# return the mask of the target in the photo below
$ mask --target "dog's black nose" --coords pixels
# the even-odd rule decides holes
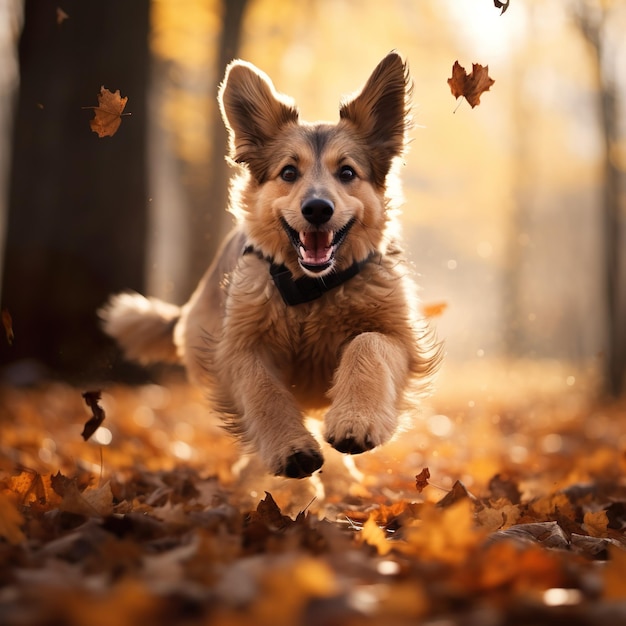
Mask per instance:
[[[306,201],[302,206],[301,209],[302,214],[308,222],[315,225],[319,225],[325,223],[332,217],[334,210],[333,202],[319,198],[315,198]]]

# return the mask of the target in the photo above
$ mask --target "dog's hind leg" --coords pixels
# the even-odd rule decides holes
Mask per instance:
[[[333,385],[329,393],[332,403],[325,417],[325,438],[335,448],[341,452],[357,454],[381,445],[391,438],[398,426],[398,408],[409,374],[409,356],[401,342],[378,332],[367,332],[356,336],[345,349],[336,372]]]

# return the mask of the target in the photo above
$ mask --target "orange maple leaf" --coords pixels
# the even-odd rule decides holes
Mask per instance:
[[[461,66],[457,60],[454,64],[452,70],[452,77],[447,80],[454,98],[464,97],[473,108],[480,103],[480,96],[492,86],[496,82],[488,76],[488,66],[484,66],[474,63],[472,66],[472,71],[469,75],[465,69]]]
[[[447,308],[447,302],[439,302],[422,304],[421,309],[423,316],[427,318],[432,318],[441,316]]]
[[[88,109],[94,109],[95,115],[90,124],[92,131],[96,132],[100,138],[107,136],[113,136],[117,131],[121,123],[121,118],[128,99],[127,97],[121,97],[119,89],[112,93],[102,85],[98,98],[99,105],[96,107],[82,107]],[[123,115],[130,115],[129,112]]]

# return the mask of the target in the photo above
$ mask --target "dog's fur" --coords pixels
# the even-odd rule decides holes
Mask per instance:
[[[357,454],[387,442],[398,428],[400,413],[412,382],[426,379],[439,361],[439,349],[416,311],[415,290],[394,233],[396,199],[390,191],[393,165],[404,151],[409,120],[410,78],[400,55],[392,52],[381,61],[360,93],[341,105],[338,124],[300,122],[294,103],[276,92],[268,77],[250,64],[238,60],[229,65],[218,97],[230,137],[230,157],[240,170],[231,192],[231,210],[239,221],[188,303],[181,308],[133,293],[116,294],[100,312],[105,331],[117,340],[129,358],[143,362],[181,360],[192,380],[206,390],[215,407],[247,442],[251,442],[271,473],[298,478],[308,476],[323,465],[319,444],[303,424],[303,411],[326,406],[324,438],[339,451]],[[322,285],[351,266],[356,274],[309,302],[286,305],[269,271],[279,265],[294,278]]]

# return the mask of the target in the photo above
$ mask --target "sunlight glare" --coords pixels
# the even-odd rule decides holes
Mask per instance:
[[[107,427],[100,426],[95,432],[92,437],[92,441],[96,443],[104,446],[108,445],[112,442],[113,436],[111,431]]]
[[[549,588],[543,594],[543,602],[548,606],[562,606],[566,605],[569,606],[579,604],[582,600],[582,592],[578,589],[554,588]]]
[[[145,428],[150,428],[154,423],[155,419],[153,410],[148,406],[144,405],[140,405],[134,410],[133,415],[133,421],[139,426]]]
[[[182,441],[173,441],[170,446],[171,452],[178,458],[182,460],[191,460],[193,450],[188,444]]]
[[[428,421],[428,428],[431,433],[439,437],[446,437],[451,434],[453,427],[452,422],[448,416],[439,414],[430,417]]]

